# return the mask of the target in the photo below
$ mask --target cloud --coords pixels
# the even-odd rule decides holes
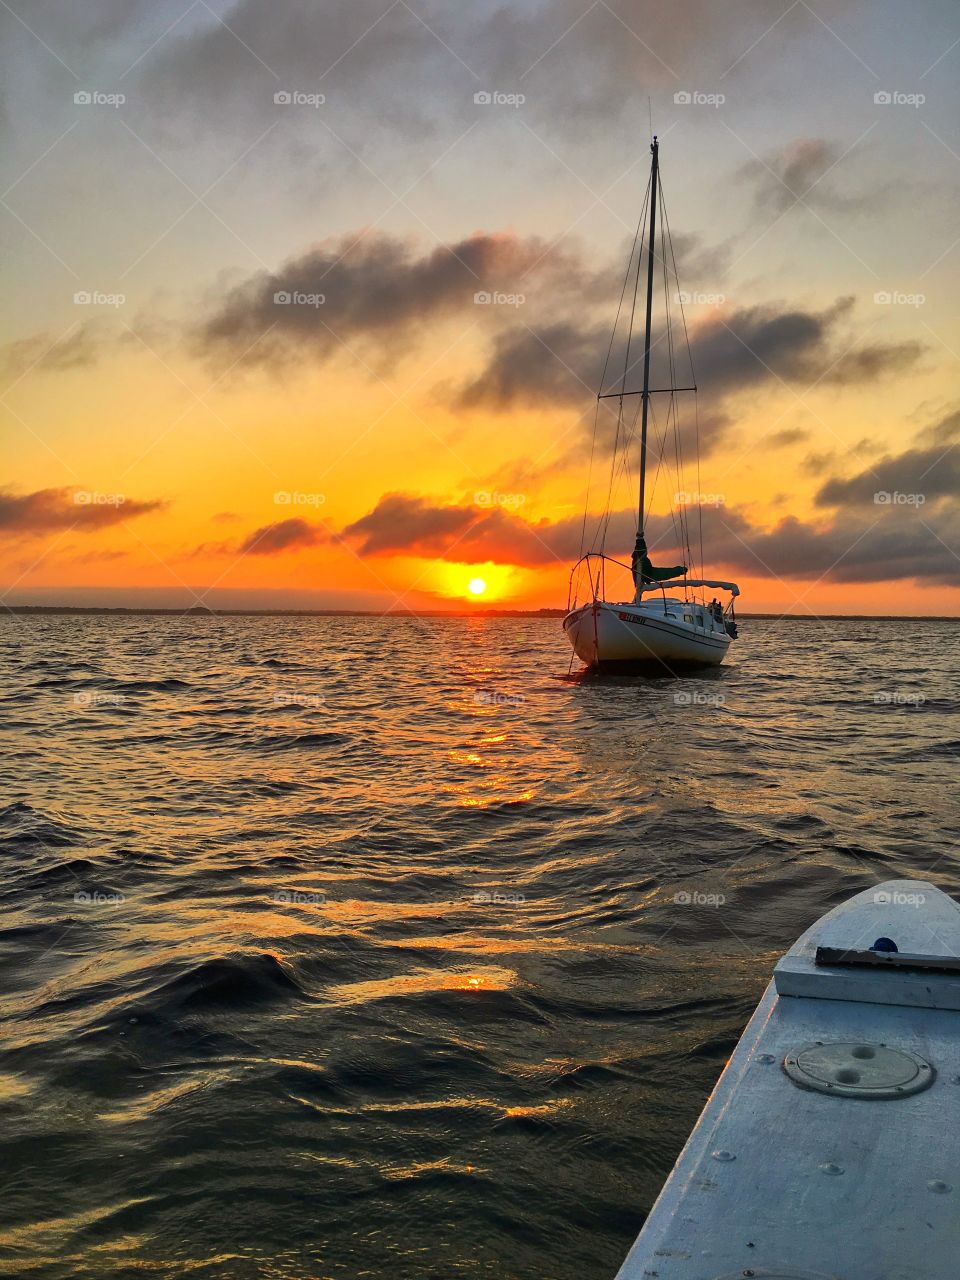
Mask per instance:
[[[620,119],[635,125],[647,94],[715,84],[728,69],[736,72],[729,85],[751,64],[740,59],[762,40],[765,59],[805,49],[810,40],[820,49],[831,38],[806,5],[793,6],[771,27],[769,0],[685,0],[682,23],[668,6],[622,0],[586,7],[581,0],[538,0],[500,5],[395,4],[388,0],[283,0],[237,0],[218,9],[222,22],[204,8],[178,25],[146,57],[134,82],[144,98],[202,128],[277,121],[272,95],[279,89],[324,92],[337,129],[359,154],[403,131],[405,147],[446,128],[455,137],[469,121],[484,117],[472,101],[476,90],[523,91],[525,115],[539,131],[616,146]],[[102,28],[112,11],[105,0],[88,0],[87,31]],[[172,0],[157,0],[157,35],[183,15]],[[852,6],[852,0],[835,0],[833,18]],[[56,48],[56,29],[44,26],[45,38]],[[152,40],[152,25],[141,37],[142,49]],[[318,131],[308,118],[296,126]],[[57,21],[77,28],[77,17]]]
[[[495,335],[489,359],[480,374],[459,389],[455,396],[455,406],[466,409],[489,408],[504,411],[518,405],[549,406],[554,404],[582,406],[596,394],[602,356],[609,339],[602,326],[562,320],[535,330],[525,324],[516,324]]]
[[[32,370],[40,372],[61,372],[90,367],[97,362],[103,347],[103,325],[96,322],[87,322],[72,329],[60,337],[48,332],[40,333],[5,344],[0,350],[0,367],[8,377],[18,377]]]
[[[790,427],[767,435],[764,439],[764,445],[770,448],[784,448],[794,444],[807,441],[810,437],[810,431],[804,428]]]
[[[896,187],[892,180],[863,179],[858,176],[858,148],[842,146],[825,138],[797,138],[760,159],[750,160],[740,170],[739,178],[748,180],[753,188],[755,206],[765,214],[781,214],[795,206],[838,213],[877,209],[889,200]],[[842,177],[846,178],[846,189],[838,186]]]
[[[243,540],[237,549],[238,554],[249,554],[272,555],[289,550],[312,546],[327,540],[328,536],[325,526],[311,523],[299,518],[291,518],[286,520],[269,524],[254,531]]]
[[[913,579],[922,583],[960,584],[960,558],[950,549],[960,547],[960,510],[955,508],[928,522],[915,509],[880,505],[867,514],[846,513],[824,521],[804,521],[789,515],[771,528],[752,521],[743,508],[704,508],[704,559],[707,573],[743,571],[753,576],[856,582]],[[360,556],[403,555],[470,563],[492,562],[530,567],[574,563],[581,551],[582,516],[576,515],[557,520],[527,521],[512,511],[483,509],[469,504],[437,504],[421,496],[396,493],[385,495],[371,512],[341,531],[344,538],[357,544]],[[672,515],[651,517],[647,530],[652,556],[666,562],[683,556]],[[611,512],[604,539],[607,553],[619,559],[628,558],[635,532],[635,510]],[[589,519],[587,546],[597,546],[598,519]]]
[[[919,442],[898,454],[888,454],[852,476],[845,478],[834,477],[824,482],[814,498],[817,504],[824,507],[853,507],[876,504],[877,493],[921,495],[925,503],[943,499],[960,500],[960,414],[953,414],[919,434]]]
[[[694,331],[691,344],[692,359],[698,383],[708,395],[724,393],[773,378],[785,382],[813,382],[821,380],[837,385],[851,385],[902,371],[916,363],[925,348],[918,342],[851,345],[843,324],[850,319],[855,299],[843,296],[821,311],[767,304],[738,309],[727,315],[719,312]]]
[[[319,246],[291,259],[276,272],[261,272],[226,292],[195,335],[200,352],[244,359],[247,364],[279,363],[308,354],[323,362],[355,339],[373,339],[379,352],[405,350],[428,333],[426,326],[453,315],[468,316],[472,323],[488,321],[503,308],[475,303],[477,293],[514,292],[522,274],[537,267],[540,277],[555,276],[565,267],[578,265],[534,236],[523,240],[513,235],[480,233],[431,249],[420,249],[411,241],[370,230]],[[576,279],[567,281],[566,288],[576,288]]]
[[[853,308],[852,298],[841,298],[822,311],[768,304],[716,312],[690,331],[690,357],[697,384],[708,403],[770,381],[812,383],[821,380],[836,385],[850,385],[903,371],[916,363],[925,347],[918,342],[852,345],[845,327]],[[486,366],[456,393],[458,407],[506,410],[518,404],[584,406],[599,382],[610,335],[603,325],[582,317],[560,321],[537,329],[527,323],[515,323],[495,336]],[[662,346],[652,354],[651,379],[655,385],[670,385],[665,350]],[[726,423],[724,415],[714,421],[713,441],[718,440]],[[623,367],[622,347],[611,359],[612,369]],[[629,385],[639,381],[639,356],[631,362],[634,372]],[[708,447],[712,438],[709,429],[702,434]]]
[[[574,558],[579,544],[581,517],[553,524],[548,521],[528,522],[502,507],[484,507],[468,504],[436,504],[423,497],[401,493],[383,495],[372,512],[342,529],[342,537],[356,543],[360,556],[405,555],[447,559],[456,562],[480,563],[488,560],[500,563],[539,565]]]
[[[36,534],[63,529],[73,529],[84,532],[94,531],[163,509],[167,504],[160,500],[137,501],[124,495],[66,487],[40,490],[25,494],[16,494],[8,490],[0,491],[0,534]]]
[[[733,513],[722,515],[720,536],[710,549],[732,568],[763,576],[773,574],[782,578],[821,579],[843,583],[865,583],[912,579],[922,584],[960,585],[960,561],[954,549],[960,547],[960,520],[956,508],[935,521],[912,507],[875,506],[869,514],[840,513],[833,521],[821,525],[787,517],[771,530],[756,529]]]
[[[812,189],[839,158],[840,152],[836,145],[821,139],[799,139],[768,156],[767,160],[752,160],[744,165],[741,173],[755,183],[755,200],[759,207],[780,211],[790,208],[800,198],[812,196]]]
[[[472,504],[439,504],[421,496],[403,493],[384,494],[372,511],[343,529],[341,537],[356,544],[358,553],[363,556],[402,555],[442,559],[458,563],[494,563],[538,566],[573,562],[581,555],[582,513],[557,520],[528,521],[510,509]],[[606,524],[606,545],[613,555],[630,554],[636,531],[636,510],[613,512]],[[656,554],[665,554],[677,547],[676,528],[672,515],[653,515],[647,525],[648,545]],[[599,520],[595,515],[587,521],[587,548],[598,544]]]

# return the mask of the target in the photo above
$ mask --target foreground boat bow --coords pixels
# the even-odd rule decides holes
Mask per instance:
[[[928,882],[890,881],[858,895],[819,920],[784,956],[619,1274],[617,1280],[733,1280],[753,1276],[779,1280],[958,1280],[960,1266],[960,906]]]

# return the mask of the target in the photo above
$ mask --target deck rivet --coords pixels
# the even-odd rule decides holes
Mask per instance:
[[[821,1164],[820,1170],[825,1174],[834,1176],[844,1174],[844,1169],[840,1166],[831,1162]]]
[[[758,1061],[765,1064],[769,1064],[775,1061],[774,1055],[767,1053],[758,1055]]]
[[[931,1180],[927,1183],[928,1189],[937,1193],[946,1193],[952,1191],[952,1186],[944,1181],[935,1179]]]
[[[712,1151],[712,1158],[721,1162],[729,1162],[735,1160],[736,1156],[728,1150],[722,1149]]]

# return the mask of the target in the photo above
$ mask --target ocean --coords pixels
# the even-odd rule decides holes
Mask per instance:
[[[726,666],[683,680],[569,675],[570,655],[557,619],[66,616],[5,615],[0,623],[3,773],[0,1094],[0,1274],[6,1276],[357,1280],[612,1280],[784,949],[828,907],[884,878],[921,877],[959,894],[957,624],[929,621],[744,621]]]

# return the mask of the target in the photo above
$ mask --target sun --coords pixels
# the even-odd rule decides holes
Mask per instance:
[[[468,583],[468,591],[475,596],[479,596],[485,593],[487,589],[487,584],[485,580],[479,577],[473,577]]]

